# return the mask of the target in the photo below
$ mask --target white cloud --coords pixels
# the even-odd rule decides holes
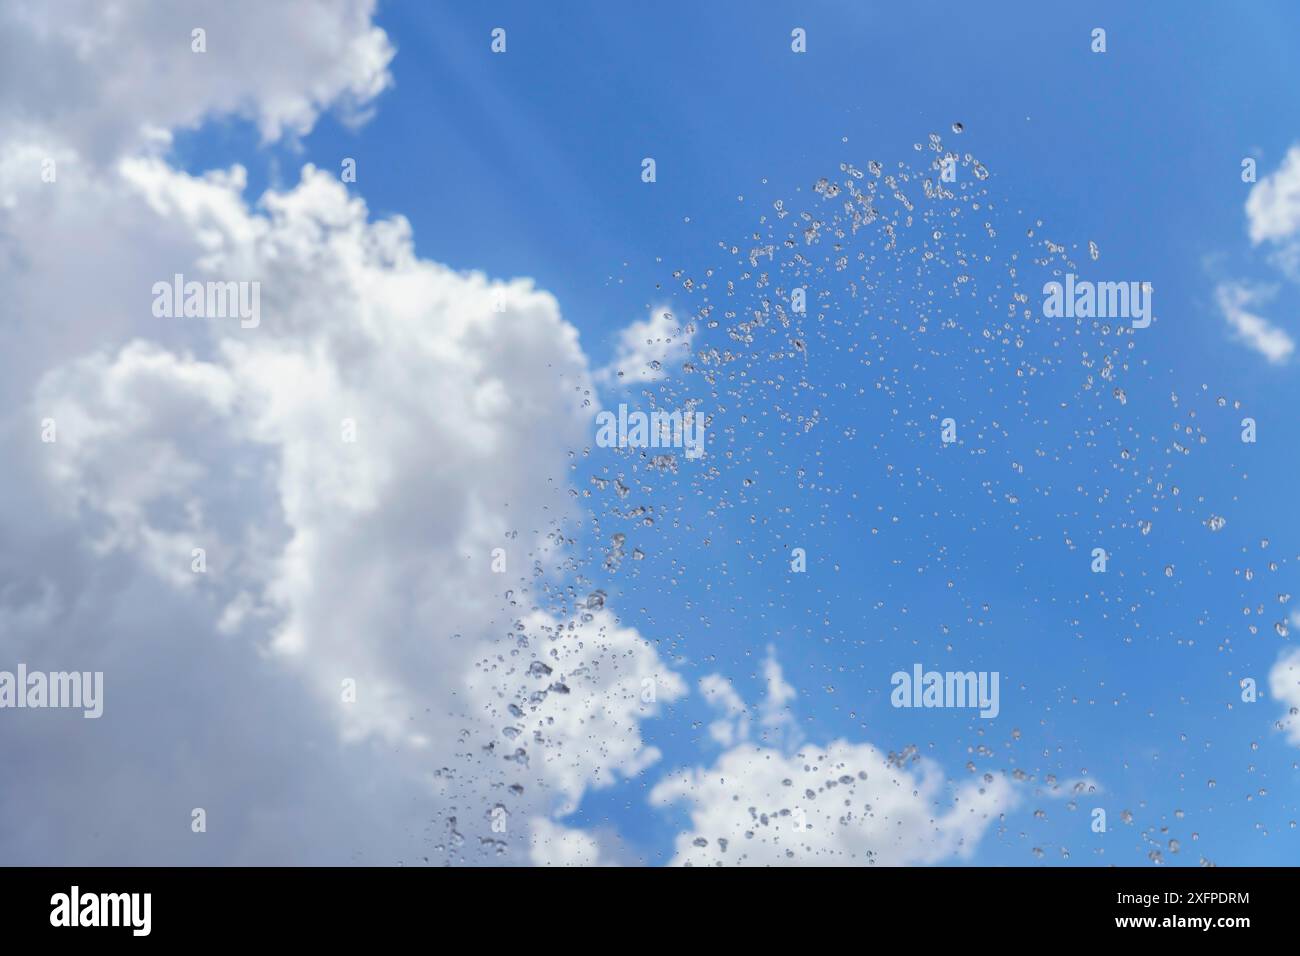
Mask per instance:
[[[526,747],[531,766],[561,801],[556,811],[563,815],[574,810],[585,789],[611,786],[618,777],[631,777],[659,759],[659,751],[642,743],[639,722],[659,713],[659,705],[684,696],[686,683],[660,661],[656,652],[634,629],[620,627],[609,610],[599,610],[576,621],[557,621],[540,611],[523,618],[521,631],[539,648],[533,659],[523,658],[513,665],[482,659],[468,682],[472,698],[492,726],[513,732],[509,738],[499,738],[504,752]],[[513,713],[512,704],[524,713]]]
[[[1272,697],[1277,700],[1286,708],[1286,713],[1278,720],[1278,725],[1286,734],[1288,740],[1292,745],[1300,746],[1300,648],[1293,648],[1282,652],[1269,674],[1269,687]]]
[[[689,357],[694,328],[680,322],[667,309],[659,308],[652,311],[647,319],[635,321],[620,331],[614,357],[609,364],[598,370],[595,376],[597,382],[608,387],[632,383],[646,383],[664,379]]]
[[[92,732],[51,721],[5,721],[0,742],[21,767],[0,798],[3,817],[32,823],[0,838],[0,857],[27,862],[388,862],[414,854],[442,859],[528,859],[528,841],[498,840],[488,815],[499,804],[520,821],[571,811],[586,790],[641,771],[659,756],[641,737],[641,723],[686,689],[644,638],[605,609],[579,615],[542,589],[570,577],[568,451],[589,442],[591,377],[578,337],[552,297],[524,278],[501,283],[416,258],[405,219],[375,221],[335,177],[306,166],[299,184],[247,204],[242,167],[189,177],[157,158],[171,131],[223,114],[251,118],[267,139],[306,132],[324,108],[363,109],[387,83],[391,45],[371,20],[372,0],[269,4],[238,0],[202,12],[90,1],[0,10],[0,119],[0,289],[16,319],[0,326],[0,439],[13,451],[0,490],[0,646],[4,659],[106,671],[106,713]],[[187,279],[259,282],[263,322],[254,330],[226,320],[154,318],[151,287],[181,272]],[[192,807],[208,809],[212,840],[189,833]],[[190,52],[191,28],[207,30],[207,54]],[[41,162],[57,159],[57,182],[41,181]],[[57,441],[38,441],[45,418],[56,421]],[[508,573],[492,572],[494,548],[504,549]],[[193,548],[206,551],[206,573],[192,571]],[[356,422],[356,443],[342,441],[342,420]],[[343,700],[343,681],[355,681],[356,702]]]
[[[795,695],[770,648],[764,665],[768,697],[760,707],[764,724],[784,747],[750,743],[744,704],[729,684],[714,674],[701,682],[706,697],[724,716],[709,728],[714,739],[729,747],[712,766],[679,770],[667,775],[650,793],[651,804],[662,807],[682,803],[690,810],[691,828],[676,838],[673,862],[678,865],[898,865],[932,863],[955,857],[968,858],[989,825],[1019,802],[1019,793],[1005,777],[991,775],[956,786],[947,783],[935,762],[906,753],[901,757],[884,755],[869,744],[837,740],[824,747],[796,743],[790,703]]]
[[[1300,144],[1291,147],[1279,168],[1255,184],[1248,195],[1245,205],[1249,236],[1253,245],[1268,244],[1268,262],[1283,275],[1294,281],[1300,281]],[[1259,305],[1273,298],[1277,288],[1230,281],[1219,283],[1215,293],[1218,306],[1237,339],[1275,364],[1287,363],[1295,349],[1295,340],[1286,330],[1256,311]]]
[[[104,3],[99,0],[59,0],[47,3],[6,3],[0,7],[0,142],[30,142],[47,150],[66,145],[96,163],[167,142],[172,130],[194,127],[209,117],[234,114],[255,122],[266,140],[308,132],[322,110],[334,106],[357,118],[391,80],[387,69],[394,51],[384,32],[372,23],[375,0],[289,0],[270,4],[256,0],[226,0],[219,4]],[[191,34],[196,27],[206,30],[206,53],[191,52]]]
[[[749,739],[749,717],[745,704],[729,680],[718,674],[709,674],[700,680],[699,687],[703,697],[721,716],[709,724],[710,737],[726,748]]]
[[[1250,308],[1271,297],[1271,292],[1253,288],[1237,283],[1221,283],[1216,289],[1216,300],[1226,320],[1238,338],[1254,350],[1265,356],[1272,363],[1279,364],[1287,362],[1295,349],[1295,342],[1288,333],[1254,311]]]
[[[1253,186],[1245,203],[1251,241],[1256,244],[1266,241],[1277,242],[1289,239],[1300,233],[1300,144],[1291,147],[1279,168]]]
[[[531,821],[531,843],[530,861],[537,866],[573,866],[586,867],[606,865],[601,857],[599,844],[596,838],[582,830],[567,828],[543,818],[536,818]]]
[[[418,845],[444,855],[527,857],[528,844],[496,840],[486,810],[500,802],[516,820],[571,811],[587,790],[639,772],[659,757],[642,739],[640,724],[685,690],[648,642],[604,609],[578,617],[527,610],[557,603],[539,589],[534,564],[559,583],[569,574],[561,542],[575,515],[567,491],[568,450],[590,440],[588,361],[553,298],[522,279],[503,284],[416,258],[404,219],[368,222],[366,207],[332,177],[307,167],[297,187],[263,197],[259,213],[244,203],[240,170],[191,178],[154,159],[130,159],[96,177],[17,199],[9,220],[25,244],[46,233],[94,237],[34,262],[0,261],[0,290],[49,323],[0,329],[10,363],[1,386],[12,401],[0,429],[17,456],[0,499],[0,606],[23,630],[0,637],[6,659],[46,647],[62,667],[103,665],[108,701],[103,725],[119,739],[170,741],[169,710],[184,699],[190,722],[236,736],[137,749],[118,771],[80,755],[81,738],[6,725],[5,746],[33,748],[25,777],[7,790],[8,811],[25,818],[39,805],[59,824],[34,858],[0,845],[6,859],[85,860],[89,845],[107,862],[186,860],[192,862],[389,859]],[[153,318],[150,287],[176,271],[197,279],[251,278],[262,283],[262,324],[254,330],[226,320]],[[187,844],[189,808],[208,805],[222,839]],[[338,845],[339,813],[368,822],[361,848]],[[52,789],[89,794],[103,777],[106,795],[62,814]],[[324,746],[339,732],[351,745],[326,762],[301,745]],[[57,442],[39,443],[39,421],[56,420]],[[191,571],[191,548],[207,550],[207,574]],[[492,549],[504,548],[508,574],[491,572]],[[343,418],[356,421],[356,444],[340,440]],[[141,796],[130,781],[172,781]],[[342,680],[356,681],[356,703],[341,701]],[[244,685],[262,685],[263,700],[250,707]],[[298,814],[269,841],[265,825]],[[243,780],[213,782],[223,767]]]
[[[745,743],[725,752],[713,766],[671,773],[651,791],[651,802],[662,807],[681,801],[690,809],[691,828],[677,837],[673,862],[678,865],[907,865],[969,857],[987,828],[1018,802],[1018,795],[1006,778],[997,776],[952,786],[933,762],[921,758],[913,769],[894,763],[869,744],[835,741],[824,747],[806,745],[788,756],[775,749]]]
[[[785,747],[797,746],[801,738],[792,708],[793,701],[797,695],[795,689],[785,680],[773,646],[769,644],[764,664],[764,674],[766,693],[760,708],[760,724],[763,728],[765,742],[772,743]]]
[[[785,749],[798,745],[801,738],[791,705],[797,695],[795,689],[785,680],[773,646],[769,644],[763,666],[765,695],[757,710],[757,719],[763,743]],[[699,687],[703,697],[719,714],[718,719],[710,723],[709,732],[712,739],[724,747],[730,747],[750,740],[752,722],[750,711],[730,680],[719,674],[709,674],[700,680]]]
[[[372,21],[373,0],[274,3],[238,0],[207,8],[74,1],[0,9],[0,289],[13,319],[0,324],[0,439],[8,450],[0,494],[0,658],[48,668],[105,671],[105,717],[72,733],[58,715],[28,714],[0,723],[0,744],[16,768],[0,794],[0,819],[27,821],[0,834],[0,857],[15,862],[216,863],[528,860],[527,833],[501,840],[490,825],[498,804],[516,821],[567,813],[589,789],[641,771],[659,756],[641,737],[642,722],[686,690],[650,644],[606,609],[579,613],[557,589],[572,577],[568,450],[590,442],[591,374],[577,335],[552,297],[523,278],[504,283],[418,259],[403,217],[375,221],[335,177],[305,166],[299,184],[248,204],[242,167],[186,176],[158,158],[174,130],[232,114],[255,122],[267,140],[304,133],[330,107],[356,118],[387,84],[391,45]],[[259,282],[262,323],[254,330],[226,320],[153,317],[152,285],[179,272],[188,279]],[[190,833],[190,810],[208,810],[209,835]],[[192,28],[206,29],[207,53],[190,52]],[[44,158],[58,161],[57,181],[41,181]],[[45,418],[56,421],[56,442],[38,439]],[[504,549],[507,573],[493,573],[493,549]],[[342,420],[355,421],[357,442],[342,441]],[[206,551],[206,572],[192,570],[193,549]],[[355,681],[356,702],[343,699],[343,681]]]

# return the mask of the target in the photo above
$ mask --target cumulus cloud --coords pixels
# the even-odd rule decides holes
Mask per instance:
[[[1293,648],[1283,652],[1275,663],[1269,674],[1269,687],[1272,697],[1280,702],[1286,710],[1278,722],[1279,729],[1284,731],[1289,742],[1300,747],[1300,674],[1300,648]]]
[[[797,695],[794,687],[785,680],[773,646],[769,644],[763,669],[766,691],[760,710],[760,721],[765,741],[788,747],[797,745],[801,738],[795,719],[792,704]]]
[[[105,671],[105,717],[71,734],[62,714],[26,712],[0,726],[0,744],[20,767],[0,796],[3,819],[25,822],[0,834],[0,856],[23,863],[336,863],[530,858],[529,821],[564,815],[587,791],[644,769],[659,756],[642,738],[641,725],[686,689],[643,636],[571,592],[574,508],[567,490],[568,451],[589,441],[591,376],[577,333],[552,297],[525,279],[498,281],[417,258],[405,219],[374,220],[336,178],[306,166],[297,185],[247,201],[242,167],[188,176],[158,158],[168,132],[220,114],[252,118],[268,139],[306,131],[324,108],[360,109],[385,86],[391,49],[366,2],[198,7],[76,3],[0,12],[1,69],[23,74],[0,94],[0,280],[15,319],[0,326],[0,438],[10,450],[0,500],[0,655],[35,667]],[[152,287],[180,273],[188,280],[258,282],[263,320],[255,330],[220,318],[160,318],[151,311]],[[53,155],[61,166],[56,183],[42,182],[40,162]],[[208,53],[190,53],[190,28],[206,28]],[[208,834],[190,831],[192,809],[208,812]]]
[[[582,830],[564,827],[545,818],[537,818],[532,821],[530,861],[537,866],[572,866],[585,867],[606,865],[601,856],[599,844],[595,837]]]
[[[753,716],[730,680],[719,674],[706,675],[698,684],[704,700],[720,714],[708,727],[711,738],[726,748],[750,740],[752,724],[757,723],[763,743],[778,747],[793,747],[801,739],[791,706],[798,693],[785,679],[773,646],[769,644],[763,666],[765,693]]]
[[[743,744],[724,752],[713,766],[670,773],[651,793],[652,804],[664,806],[680,802],[689,809],[691,827],[676,838],[674,865],[899,865],[931,863],[970,856],[985,831],[1019,800],[1011,784],[1000,775],[952,786],[932,760],[918,759],[912,768],[866,744],[840,740],[823,747],[806,745],[789,755],[773,748]]]
[[[1246,206],[1249,233],[1252,243],[1277,242],[1290,239],[1300,234],[1300,144],[1291,147],[1278,169],[1255,184],[1248,195]]]
[[[1278,168],[1255,184],[1248,195],[1245,206],[1249,237],[1254,246],[1267,246],[1267,259],[1270,265],[1292,281],[1300,281],[1300,145],[1293,145]],[[1285,364],[1295,350],[1295,340],[1285,329],[1259,312],[1259,307],[1276,296],[1276,287],[1232,281],[1220,282],[1215,292],[1216,303],[1237,340],[1264,356],[1272,364]]]
[[[659,308],[652,311],[648,318],[631,323],[619,332],[614,357],[609,364],[596,371],[596,382],[606,386],[654,382],[665,378],[689,357],[693,331],[689,325],[683,325],[667,309]]]
[[[700,680],[699,688],[704,699],[719,713],[719,717],[709,724],[709,734],[713,740],[727,748],[749,738],[749,715],[743,700],[735,690],[731,682],[720,674],[710,674]]]
[[[265,3],[254,0],[227,0],[219,5],[190,2],[155,4],[140,0],[108,4],[91,0],[58,0],[48,3],[4,4],[0,9],[0,140],[32,143],[47,150],[66,145],[90,161],[106,161],[120,155],[166,144],[173,130],[195,127],[210,116],[239,116],[255,122],[265,140],[307,132],[324,109],[336,106],[358,120],[376,96],[392,81],[387,69],[394,52],[386,34],[372,23],[375,0],[336,0]],[[192,33],[204,29],[206,52],[193,52]]]
[[[651,804],[661,807],[683,804],[689,812],[691,827],[675,839],[674,865],[900,865],[932,863],[970,856],[986,830],[1019,801],[1019,793],[1005,777],[991,775],[959,785],[948,783],[938,765],[909,749],[900,755],[885,755],[869,744],[836,740],[824,746],[800,745],[789,737],[793,716],[787,706],[794,696],[770,648],[764,667],[768,694],[760,709],[764,725],[779,730],[777,746],[749,743],[745,708],[732,687],[714,674],[701,683],[705,695],[724,715],[709,729],[714,739],[728,747],[711,767],[688,768],[668,774],[650,793]]]
[[[471,695],[493,726],[501,728],[502,748],[512,759],[521,756],[531,762],[559,800],[556,810],[561,816],[574,810],[587,787],[600,789],[639,772],[660,759],[658,749],[643,744],[639,722],[658,713],[660,704],[680,698],[686,690],[684,681],[660,660],[655,650],[633,629],[619,626],[610,611],[601,610],[574,621],[557,621],[539,611],[523,619],[523,633],[531,635],[540,652],[527,665],[503,666],[493,658],[481,659],[469,684]]]
[[[396,745],[392,760],[447,803],[503,800],[515,819],[573,809],[585,791],[638,772],[658,757],[641,739],[640,723],[685,689],[645,640],[603,608],[579,615],[518,610],[505,590],[524,598],[537,565],[564,579],[559,542],[572,515],[563,483],[568,449],[583,443],[589,424],[587,361],[553,298],[523,281],[496,283],[415,258],[405,221],[368,222],[365,207],[332,178],[307,167],[297,188],[263,197],[261,214],[242,203],[238,172],[194,178],[147,159],[118,170],[113,201],[130,208],[127,223],[151,213],[191,234],[192,260],[175,264],[193,277],[259,276],[264,319],[256,330],[218,319],[154,319],[144,297],[100,304],[132,315],[120,332],[128,341],[54,364],[37,382],[11,429],[27,432],[34,478],[88,561],[140,568],[136,597],[162,603],[187,593],[207,612],[199,631],[249,640],[266,664],[302,680],[319,718],[353,741]],[[11,613],[83,598],[75,586],[28,569],[30,599]],[[108,640],[122,668],[154,669],[132,649],[139,635],[82,633],[68,644]],[[136,337],[141,316],[164,343],[175,326],[184,350]],[[38,420],[56,423],[57,441],[32,448]],[[190,557],[197,547],[209,556],[205,575],[195,575]],[[488,822],[475,813],[455,825],[461,835]],[[205,685],[213,675],[190,674],[190,685]],[[344,681],[355,687],[355,700],[343,700]],[[506,573],[492,572],[497,548]]]
[[[1287,362],[1295,349],[1295,343],[1289,334],[1253,310],[1256,305],[1271,298],[1272,292],[1237,283],[1222,283],[1216,289],[1216,300],[1222,313],[1238,339],[1267,358],[1270,363],[1279,364]]]

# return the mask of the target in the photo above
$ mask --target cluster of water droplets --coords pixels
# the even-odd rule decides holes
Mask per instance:
[[[1258,677],[1277,649],[1241,643],[1288,639],[1287,560],[1262,539],[1233,538],[1231,517],[1248,476],[1239,464],[1241,403],[1202,387],[1181,395],[1143,356],[1141,336],[1163,334],[1160,321],[1141,331],[1121,319],[1045,318],[1041,286],[1068,273],[1105,280],[1098,242],[1062,237],[993,191],[985,164],[930,134],[913,163],[856,158],[788,195],[767,199],[746,235],[719,240],[713,265],[662,263],[666,280],[647,310],[670,294],[679,336],[692,341],[689,356],[619,394],[642,409],[693,410],[705,417],[706,455],[689,461],[681,449],[583,447],[570,454],[569,510],[560,507],[529,572],[510,593],[510,655],[524,661],[535,690],[512,703],[506,738],[541,741],[537,705],[564,685],[546,654],[556,634],[531,632],[523,621],[535,609],[582,628],[607,602],[678,665],[751,674],[764,644],[798,643],[816,650],[798,681],[872,740],[877,728],[862,713],[882,705],[888,674],[900,660],[1004,661],[1005,694],[1018,694],[1041,714],[1030,747],[1025,735],[963,719],[957,740],[916,740],[896,749],[900,766],[960,746],[968,774],[986,785],[1000,774],[1079,815],[1100,802],[1083,755],[1045,729],[1058,723],[1137,720],[1163,705],[1111,687],[1116,657],[1139,644],[1166,656],[1185,681],[1177,699],[1197,708],[1232,709],[1245,670]],[[1156,864],[1200,838],[1182,810],[1144,804],[1115,814]],[[997,832],[1036,858],[1071,848],[1035,836],[1052,815],[1040,804],[1022,833]],[[1153,759],[1177,762],[1194,744],[1185,734],[1157,745]],[[1093,548],[1108,552],[1107,573],[1089,573]],[[489,755],[526,763],[526,745]],[[806,575],[790,567],[794,548],[806,551]],[[940,442],[942,420],[955,422],[957,441]],[[919,583],[933,596],[920,605],[908,596]],[[1238,566],[1228,582],[1220,571],[1227,552]],[[775,817],[791,806],[757,808]],[[1241,801],[1267,799],[1263,787]]]

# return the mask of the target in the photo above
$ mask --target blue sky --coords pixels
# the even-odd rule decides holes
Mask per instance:
[[[982,742],[1005,768],[1101,781],[1114,832],[1101,839],[1086,832],[1085,812],[1041,796],[1021,804],[973,857],[977,863],[1028,864],[1037,846],[1054,862],[1141,864],[1154,846],[1171,862],[1286,863],[1295,860],[1296,754],[1270,727],[1275,704],[1229,707],[1237,674],[1265,674],[1281,646],[1267,618],[1261,637],[1242,635],[1238,566],[1294,558],[1297,527],[1288,502],[1294,465],[1294,374],[1234,341],[1213,300],[1218,277],[1269,278],[1247,238],[1240,160],[1255,156],[1262,174],[1274,169],[1300,130],[1300,106],[1280,93],[1300,81],[1285,45],[1300,20],[1284,3],[1169,17],[1157,6],[1098,4],[1085,11],[1016,4],[885,9],[875,5],[812,2],[796,13],[774,7],[668,4],[633,11],[595,5],[560,13],[531,4],[450,5],[389,3],[377,19],[395,41],[394,84],[359,131],[328,117],[298,145],[254,152],[255,133],[242,123],[206,128],[180,139],[175,154],[191,171],[236,160],[251,166],[253,187],[292,180],[303,161],[334,170],[344,155],[358,160],[358,192],[377,218],[396,212],[410,219],[421,256],[502,276],[527,275],[555,294],[595,360],[609,357],[616,331],[657,305],[691,311],[673,269],[697,273],[720,262],[718,241],[741,241],[778,196],[795,206],[843,162],[910,161],[932,131],[989,167],[1001,229],[1032,228],[1075,249],[1094,239],[1103,252],[1095,276],[1152,281],[1161,323],[1140,338],[1144,363],[1121,425],[1165,438],[1174,390],[1207,415],[1206,396],[1239,400],[1262,424],[1258,445],[1179,464],[1183,482],[1231,513],[1230,526],[1212,542],[1187,518],[1160,529],[1160,546],[1117,557],[1102,600],[1087,568],[1096,528],[1124,510],[1103,508],[1066,523],[1051,510],[1025,508],[1041,540],[1027,543],[952,460],[897,447],[947,486],[945,523],[918,527],[932,542],[894,533],[883,549],[870,536],[872,503],[913,511],[940,499],[882,483],[870,457],[828,448],[829,485],[862,494],[857,521],[843,523],[842,504],[822,513],[780,467],[812,463],[796,446],[781,446],[763,473],[768,492],[711,525],[744,546],[700,549],[698,535],[661,534],[643,573],[616,581],[624,620],[667,635],[694,673],[720,669],[756,697],[763,649],[771,642],[800,694],[797,710],[808,739],[867,738],[891,750],[915,743],[951,768]],[[887,674],[916,660],[995,668],[1025,688],[1005,688],[1002,714],[985,733],[980,721],[887,708]],[[646,859],[662,858],[674,829],[672,816],[645,809],[653,774],[588,798],[577,820],[615,829]],[[790,537],[824,556],[807,580],[793,580],[770,550],[744,519],[772,519],[779,505],[791,507]],[[669,766],[696,749],[709,711],[695,698],[650,729]],[[1060,500],[1082,468],[1113,457],[1107,447],[1043,475]],[[940,377],[969,358],[947,353],[913,381],[918,396],[943,392]],[[915,574],[936,539],[955,551],[952,591],[942,571]],[[1024,428],[994,453],[1025,461],[1033,434]],[[1180,567],[1176,586],[1141,591],[1167,559]],[[1235,423],[1226,411],[1207,425],[1217,443],[1230,441]],[[943,621],[964,634],[951,654],[936,649]],[[666,588],[665,551],[692,565]],[[495,26],[508,29],[507,55],[485,53]],[[1295,308],[1293,283],[1273,302],[1283,322]],[[807,29],[808,54],[791,54],[789,30]],[[657,183],[640,182],[641,157],[657,159]],[[1107,53],[1090,52],[1092,27],[1107,29]],[[822,382],[854,380],[823,361]],[[965,412],[979,419],[981,395],[965,394]],[[1122,808],[1135,812],[1136,826],[1114,825]],[[1145,637],[1133,647],[1121,643],[1136,623]],[[1235,640],[1230,657],[1214,647],[1226,633]],[[841,416],[883,413],[846,404]],[[1185,849],[1171,858],[1171,834]]]
[[[652,806],[650,794],[673,768],[709,765],[722,751],[699,680],[721,673],[758,717],[769,647],[797,696],[767,744],[787,754],[841,740],[932,758],[955,786],[984,773],[1012,781],[1020,796],[980,835],[976,852],[941,862],[1007,865],[1294,864],[1298,853],[1297,746],[1275,727],[1285,708],[1268,694],[1269,673],[1295,637],[1274,631],[1291,613],[1300,531],[1291,503],[1298,438],[1295,360],[1273,361],[1233,333],[1217,294],[1226,285],[1273,289],[1258,308],[1281,330],[1294,335],[1297,279],[1281,262],[1287,241],[1252,243],[1240,162],[1254,157],[1263,181],[1300,139],[1300,71],[1287,44],[1300,30],[1300,10],[1279,1],[1230,10],[1205,4],[1090,4],[1086,10],[1024,2],[978,5],[658,3],[654,5],[388,2],[374,18],[395,47],[391,86],[372,101],[360,126],[326,111],[306,135],[265,143],[250,119],[219,115],[177,134],[166,159],[193,176],[239,163],[250,171],[244,199],[294,187],[308,162],[334,176],[350,156],[371,221],[405,216],[419,257],[498,278],[526,276],[554,296],[594,369],[614,360],[623,329],[663,307],[684,323],[712,304],[719,327],[696,329],[693,347],[741,351],[714,386],[677,366],[652,387],[601,385],[602,404],[698,401],[712,419],[705,462],[681,462],[675,475],[651,474],[603,448],[578,455],[567,475],[579,492],[580,581],[607,591],[622,624],[636,628],[692,689],[641,728],[662,758],[606,788],[588,789],[564,825],[591,831],[621,859],[666,863],[689,820],[683,805]],[[844,183],[843,163],[927,172],[929,134],[988,168],[984,183],[962,162],[958,180],[981,204],[949,221],[945,204],[925,201],[916,171],[902,189],[919,205],[900,245],[936,243],[941,262],[886,251],[872,227],[844,239],[843,255],[880,257],[835,273],[831,231],[751,271],[725,248],[779,241],[805,209],[828,220],[840,206],[813,191],[819,178]],[[1126,339],[1042,319],[1044,240],[1061,244],[1081,277],[1152,283],[1157,322]],[[1001,714],[891,708],[890,675],[917,662],[938,669],[999,671]],[[762,305],[747,270],[810,288],[810,316],[787,333],[769,316],[747,351],[726,332]],[[1099,374],[1103,341],[1127,361],[1122,405]],[[1015,268],[1023,342],[999,344]],[[645,557],[603,569],[609,537],[617,531]],[[625,500],[589,481],[622,475],[633,488]],[[1051,780],[1097,784],[1072,800],[1051,791]],[[960,443],[944,447],[938,420],[956,418]],[[790,573],[792,547],[807,549],[808,573]],[[1256,418],[1259,441],[1241,443],[1239,420]],[[492,28],[508,30],[505,55],[488,51]],[[1262,699],[1242,702],[1240,678],[1256,679]],[[1107,810],[1107,833],[1089,831],[1091,808]],[[1110,553],[1105,575],[1088,568],[1096,546]],[[791,52],[792,28],[807,30],[807,53]],[[1090,51],[1093,28],[1106,29],[1107,52]],[[640,181],[645,156],[656,159],[657,181]],[[877,288],[848,288],[865,269]],[[625,513],[648,505],[653,527]]]

